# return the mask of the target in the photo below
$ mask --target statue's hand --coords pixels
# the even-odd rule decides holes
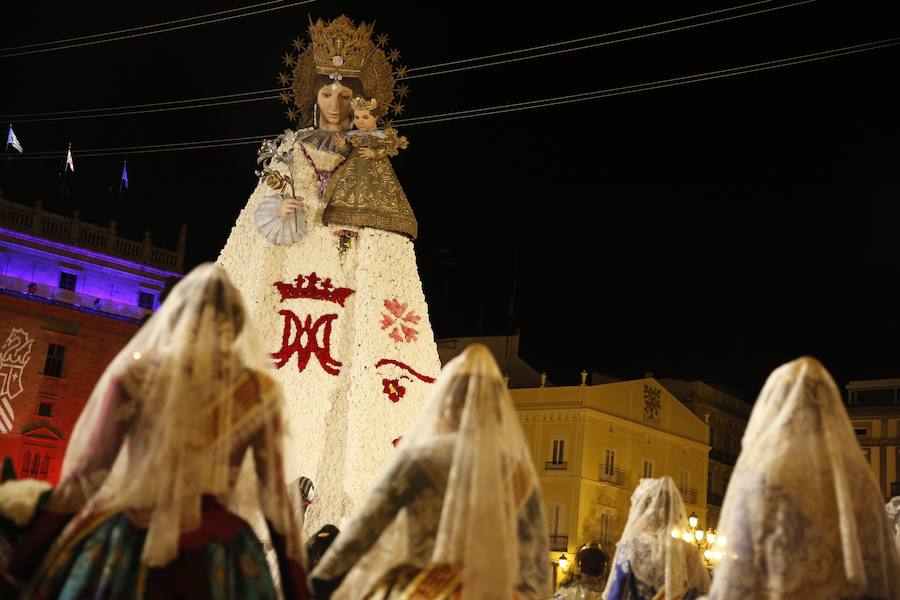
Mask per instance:
[[[372,159],[376,157],[375,151],[370,148],[365,147],[360,149],[359,153],[362,158],[367,159]]]
[[[278,210],[278,214],[282,219],[286,219],[293,214],[296,209],[302,207],[302,199],[293,197],[288,197],[281,200]]]
[[[342,151],[347,148],[347,142],[345,137],[339,134],[333,134],[333,141],[336,147]]]

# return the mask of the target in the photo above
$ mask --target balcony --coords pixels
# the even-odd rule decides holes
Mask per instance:
[[[697,501],[698,493],[696,489],[692,488],[677,486],[682,496],[683,501],[688,504],[696,505]]]
[[[707,503],[710,505],[721,506],[723,501],[723,494],[719,494],[714,492],[708,492],[707,497]]]
[[[562,535],[556,535],[552,534],[548,536],[549,546],[549,551],[555,551],[566,552],[568,549],[568,536]]]
[[[186,230],[183,229],[177,252],[153,246],[148,232],[140,243],[119,237],[114,222],[107,228],[81,222],[77,212],[71,218],[44,211],[39,203],[32,207],[25,206],[0,199],[0,226],[6,227],[45,239],[66,243],[159,268],[182,272],[185,255],[184,249]]]
[[[733,466],[736,464],[737,456],[714,448],[710,450],[709,459],[715,461]]]
[[[85,309],[99,313],[105,313],[119,317],[125,317],[130,319],[139,320],[154,311],[136,306],[97,297],[90,295],[77,293],[73,291],[43,284],[37,284],[4,274],[0,279],[0,291],[11,291],[25,296],[29,296],[71,305],[77,308]]]
[[[624,477],[625,473],[624,470],[617,468],[608,468],[604,467],[600,469],[599,481],[607,483],[619,487],[623,487],[624,483]]]
[[[545,463],[545,470],[567,470],[567,462],[563,461],[564,462],[557,462],[549,461]]]

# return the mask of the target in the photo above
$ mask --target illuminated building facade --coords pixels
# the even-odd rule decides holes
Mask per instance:
[[[0,199],[0,457],[12,457],[18,476],[57,481],[70,433],[90,393],[106,366],[137,330],[142,320],[157,308],[165,288],[182,276],[185,235],[184,229],[176,252],[153,247],[148,233],[142,243],[119,238],[114,223],[107,229],[79,222],[77,212],[72,219],[42,211],[40,204],[30,208]]]

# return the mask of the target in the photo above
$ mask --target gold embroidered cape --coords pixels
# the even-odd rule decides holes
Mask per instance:
[[[322,221],[327,225],[344,225],[375,228],[400,233],[415,239],[417,235],[417,223],[408,200],[387,157],[397,155],[399,149],[405,148],[408,143],[406,138],[397,135],[396,130],[389,128],[376,134],[360,134],[348,136],[353,148],[346,162],[330,179],[323,198],[326,205]],[[369,147],[375,151],[376,157],[372,159],[363,159],[359,153],[361,147]]]

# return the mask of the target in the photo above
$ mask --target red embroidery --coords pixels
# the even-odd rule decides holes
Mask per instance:
[[[335,288],[330,278],[322,280],[313,272],[305,278],[302,274],[298,274],[295,285],[279,282],[274,283],[280,294],[282,302],[289,299],[300,299],[305,298],[315,300],[321,300],[335,303],[343,307],[346,300],[355,291],[349,288]]]
[[[428,383],[434,383],[435,378],[425,375],[419,373],[404,363],[393,359],[380,359],[375,365],[376,369],[384,365],[391,364],[404,369],[422,381]]]
[[[306,367],[311,356],[315,356],[325,372],[335,376],[339,375],[342,364],[331,356],[330,339],[333,321],[338,318],[338,314],[327,314],[319,317],[313,325],[311,315],[306,316],[305,321],[301,324],[300,318],[291,310],[282,310],[278,313],[284,317],[284,326],[282,338],[282,346],[279,351],[271,354],[276,360],[276,368],[281,369],[295,353],[297,357],[298,371],[302,372]],[[319,330],[324,326],[321,344],[319,340]],[[290,338],[293,330],[293,339]]]
[[[381,329],[384,330],[399,322],[400,327],[394,327],[389,334],[389,337],[396,342],[401,343],[405,342],[410,343],[417,340],[418,332],[419,331],[403,323],[418,324],[422,318],[411,310],[407,313],[408,304],[402,304],[395,298],[391,300],[384,300],[384,305],[391,315],[382,313]]]
[[[406,388],[400,384],[398,379],[382,379],[383,389],[383,393],[385,393],[392,402],[396,403],[406,394]]]
[[[402,439],[402,436],[401,436],[392,440],[392,445],[396,448]]]

